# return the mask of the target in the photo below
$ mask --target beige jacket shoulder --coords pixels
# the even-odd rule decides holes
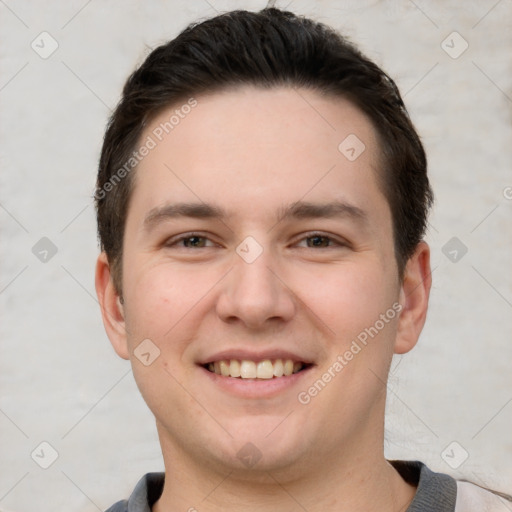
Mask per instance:
[[[456,501],[455,512],[505,512],[508,506],[512,511],[512,503],[501,497],[472,483],[457,481],[457,497]]]

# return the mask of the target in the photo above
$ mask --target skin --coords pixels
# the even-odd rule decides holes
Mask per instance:
[[[375,131],[363,113],[346,100],[321,96],[317,92],[287,88],[267,90],[243,87],[197,98],[198,104],[139,164],[126,223],[123,262],[123,305],[113,284],[107,257],[102,253],[97,261],[96,285],[106,331],[118,355],[132,362],[134,376],[143,396],[155,416],[166,469],[164,493],[153,508],[156,512],[195,509],[202,511],[233,510],[315,511],[406,510],[415,492],[383,457],[384,415],[387,376],[393,353],[405,353],[414,347],[424,324],[431,282],[428,245],[420,242],[400,281],[394,251],[390,208],[376,180],[380,153]],[[264,351],[276,348],[291,351],[314,363],[294,384],[267,398],[238,396],[217,385],[198,363],[222,350]],[[404,308],[307,404],[301,404],[296,397],[324,374],[365,328],[369,328],[397,302]],[[300,201],[321,205],[337,201],[359,209],[361,216],[345,214],[328,217],[280,217],[286,207]],[[164,206],[183,202],[215,205],[228,213],[224,219],[157,215]],[[367,149],[354,161],[349,161],[337,147],[350,134],[356,134]],[[253,237],[264,251],[250,264],[240,257],[235,248],[248,236]],[[152,364],[145,366],[133,354],[143,339],[150,339],[161,352]],[[250,442],[261,458],[249,468],[236,454]],[[142,141],[173,111],[174,105],[148,125]],[[191,232],[203,238],[176,241]]]

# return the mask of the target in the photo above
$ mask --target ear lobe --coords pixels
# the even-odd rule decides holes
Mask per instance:
[[[402,354],[411,350],[416,344],[425,323],[431,286],[430,251],[429,246],[424,242],[420,242],[411,258],[407,262],[400,293],[400,303],[403,308],[401,312],[398,324],[397,335],[395,343],[394,352],[398,354]]]
[[[110,268],[106,254],[102,251],[97,260],[95,278],[95,285],[101,311],[104,327],[112,345],[118,355],[125,359],[129,359],[129,353],[127,339],[123,305],[119,296],[114,286]]]

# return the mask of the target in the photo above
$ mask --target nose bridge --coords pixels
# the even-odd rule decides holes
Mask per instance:
[[[267,293],[274,297],[275,293],[276,282],[274,284],[275,276],[270,270],[273,258],[271,252],[267,249],[255,258],[248,260],[241,257],[236,261],[234,270],[235,280],[235,292],[245,296],[245,292],[259,292],[259,295],[255,293],[249,293],[246,297],[242,297],[246,300],[252,297],[257,298],[258,296],[262,299],[268,300]]]
[[[261,327],[267,320],[274,319],[288,320],[293,314],[295,308],[293,298],[290,292],[277,276],[273,268],[278,267],[276,254],[268,248],[261,246],[253,237],[247,237],[237,248],[233,260],[234,267],[228,279],[224,284],[223,290],[218,302],[218,314],[226,321],[236,319],[250,327]]]

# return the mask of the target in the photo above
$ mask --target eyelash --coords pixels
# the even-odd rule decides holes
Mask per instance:
[[[299,241],[308,240],[308,239],[317,238],[325,239],[329,241],[330,245],[326,247],[322,246],[318,247],[325,249],[337,247],[345,247],[349,244],[336,239],[331,236],[318,232],[311,232],[302,237]],[[314,248],[312,247],[305,247],[308,248]]]
[[[192,232],[193,233],[188,233],[180,236],[177,238],[168,240],[165,244],[166,247],[172,247],[176,246],[180,243],[193,238],[198,238],[206,240],[208,240],[213,243],[208,237],[202,234],[198,233],[194,233]],[[187,249],[192,247],[181,246],[182,248],[186,248]],[[202,248],[204,247],[199,247]]]
[[[299,239],[297,243],[314,238],[320,238],[328,241],[329,245],[327,246],[318,246],[316,247],[326,249],[338,246],[339,247],[347,247],[348,243],[339,241],[328,235],[318,232],[311,232]],[[204,239],[216,245],[215,243],[206,236],[200,233],[191,232],[180,236],[177,238],[168,240],[165,244],[166,247],[174,247],[187,240],[194,238]],[[195,248],[181,245],[180,248],[189,249]],[[196,248],[206,248],[211,246],[197,247]],[[315,248],[313,247],[302,247],[305,248]]]

